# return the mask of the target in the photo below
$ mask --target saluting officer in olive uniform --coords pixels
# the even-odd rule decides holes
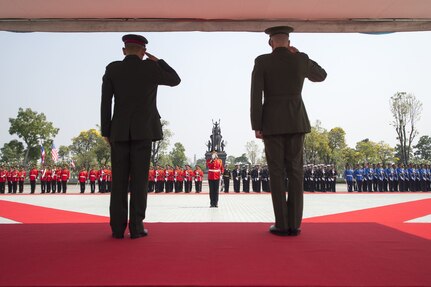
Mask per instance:
[[[255,137],[264,139],[265,151],[271,177],[271,192],[276,224],[270,227],[270,232],[277,235],[285,235],[294,236],[299,234],[302,220],[303,208],[303,150],[305,134],[311,132],[311,127],[302,98],[302,89],[305,77],[314,82],[323,81],[326,77],[326,72],[315,62],[309,59],[308,55],[300,52],[290,45],[289,34],[294,29],[286,26],[268,28],[265,32],[270,35],[269,43],[273,53],[262,55],[256,58],[252,74],[251,91],[251,118],[252,128],[255,132]],[[286,191],[285,180],[287,176],[289,180],[288,199],[286,197]]]

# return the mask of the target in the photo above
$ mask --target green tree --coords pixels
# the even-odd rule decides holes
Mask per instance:
[[[418,131],[416,125],[420,118],[422,110],[422,103],[412,94],[408,94],[405,92],[398,92],[390,98],[390,106],[394,121],[391,123],[395,128],[397,134],[397,138],[399,142],[399,150],[402,162],[406,165],[409,163],[410,153],[412,147],[412,143],[418,134]]]
[[[59,148],[58,153],[60,161],[68,161],[70,158],[70,147],[68,146],[61,145]]]
[[[98,146],[103,139],[99,131],[95,129],[91,129],[86,131],[82,131],[78,136],[72,139],[72,143],[70,147],[70,152],[71,152],[76,163],[75,163],[78,168],[83,166],[87,169],[89,169],[91,165],[97,163],[97,157],[95,151]]]
[[[229,155],[228,157],[227,155],[226,162],[230,167],[232,164],[232,167],[235,163],[235,159],[236,157],[232,155]]]
[[[52,122],[47,121],[46,117],[43,113],[39,113],[35,112],[28,108],[26,109],[19,108],[19,110],[16,118],[9,118],[10,125],[9,133],[12,135],[16,134],[20,138],[24,140],[26,151],[24,158],[24,164],[27,165],[28,161],[37,159],[36,153],[30,154],[34,157],[31,158],[29,157],[31,150],[35,151],[42,144],[53,139],[58,133],[59,129],[54,127]]]
[[[247,157],[250,161],[251,165],[253,165],[254,166],[257,162],[260,149],[257,143],[253,140],[251,141],[246,143],[246,149]]]
[[[361,154],[353,148],[347,147],[341,150],[343,167],[344,169],[345,164],[348,163],[352,165],[356,164],[361,162]]]
[[[165,120],[161,120],[163,135],[163,139],[159,141],[156,141],[152,143],[151,159],[151,163],[155,166],[158,164],[162,165],[161,164],[161,157],[164,157],[163,161],[166,162],[166,157],[167,157],[166,153],[169,146],[170,140],[173,134],[167,127],[169,124],[169,122]]]
[[[96,160],[99,166],[104,166],[109,164],[111,160],[111,150],[110,145],[102,138],[104,137],[98,137],[93,151],[96,157]]]
[[[345,166],[344,165],[342,158],[342,150],[347,147],[347,145],[345,139],[345,132],[343,129],[339,127],[335,127],[329,131],[327,135],[328,137],[328,144],[330,152],[330,159],[327,163],[335,164],[338,170],[341,166]]]
[[[248,165],[250,164],[249,159],[248,159],[246,154],[245,153],[240,156],[235,158],[234,164],[235,162],[235,164],[246,165],[244,164]]]
[[[170,153],[170,157],[173,165],[176,166],[184,166],[186,163],[187,159],[185,153],[185,149],[183,145],[181,143],[177,142],[178,143],[175,143],[173,148],[171,152]]]
[[[420,137],[418,142],[414,147],[415,150],[414,155],[418,157],[420,160],[427,161],[427,162],[431,161],[431,137],[426,135]]]
[[[5,143],[3,147],[1,149],[1,162],[8,163],[13,163],[17,164],[18,163],[22,163],[22,162],[24,158],[24,146],[21,141],[15,140],[11,140],[9,143]]]
[[[205,170],[206,168],[206,160],[205,158],[201,158],[196,161],[196,165],[200,166],[202,170]]]
[[[377,151],[377,154],[380,162],[385,165],[388,163],[393,163],[395,160],[395,149],[388,144],[382,141],[376,144]]]
[[[311,127],[311,132],[306,135],[304,141],[304,158],[306,163],[310,163],[314,164],[321,163],[329,163],[331,160],[331,151],[329,145],[329,140],[327,131],[321,127],[320,121],[316,121],[315,125]]]
[[[371,163],[379,162],[378,146],[375,142],[371,141],[368,139],[364,139],[356,144],[356,150],[359,154],[359,162],[357,163],[362,163],[366,162]]]
[[[163,167],[165,167],[167,165],[171,165],[171,166],[173,165],[171,157],[167,154],[165,153],[161,153],[163,154],[159,154],[157,165],[159,165]]]

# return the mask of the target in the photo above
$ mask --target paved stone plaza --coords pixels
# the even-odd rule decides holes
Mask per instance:
[[[219,208],[209,208],[209,197],[207,193],[196,194],[192,193],[188,194],[149,194],[146,222],[265,222],[272,223],[273,219],[272,203],[270,194],[264,193],[237,194],[231,193],[220,193]],[[306,193],[304,203],[304,218],[333,214],[370,208],[418,200],[431,198],[431,193],[340,193]],[[0,196],[0,200],[16,202],[57,209],[104,216],[109,216],[109,194],[79,194],[75,192],[71,194],[42,194],[4,195]],[[415,221],[431,223],[431,215]],[[0,218],[0,223],[15,223],[5,218]]]

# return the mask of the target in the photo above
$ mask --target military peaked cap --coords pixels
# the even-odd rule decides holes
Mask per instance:
[[[140,45],[144,46],[144,45],[148,44],[148,40],[144,37],[140,35],[132,34],[127,34],[122,37],[122,40],[124,43],[125,44],[131,43]]]
[[[265,33],[271,36],[278,34],[285,34],[289,35],[289,33],[293,32],[294,29],[292,27],[288,26],[276,26],[274,27],[266,28]]]

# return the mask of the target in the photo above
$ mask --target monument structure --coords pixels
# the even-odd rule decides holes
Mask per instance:
[[[222,161],[224,166],[225,164],[227,155],[225,151],[224,150],[225,146],[225,142],[222,138],[220,124],[220,118],[218,122],[211,121],[213,122],[213,126],[211,136],[210,134],[210,139],[207,143],[207,150],[205,154],[205,159],[207,160],[211,158],[211,154],[214,150],[215,151],[217,152],[218,156]]]

